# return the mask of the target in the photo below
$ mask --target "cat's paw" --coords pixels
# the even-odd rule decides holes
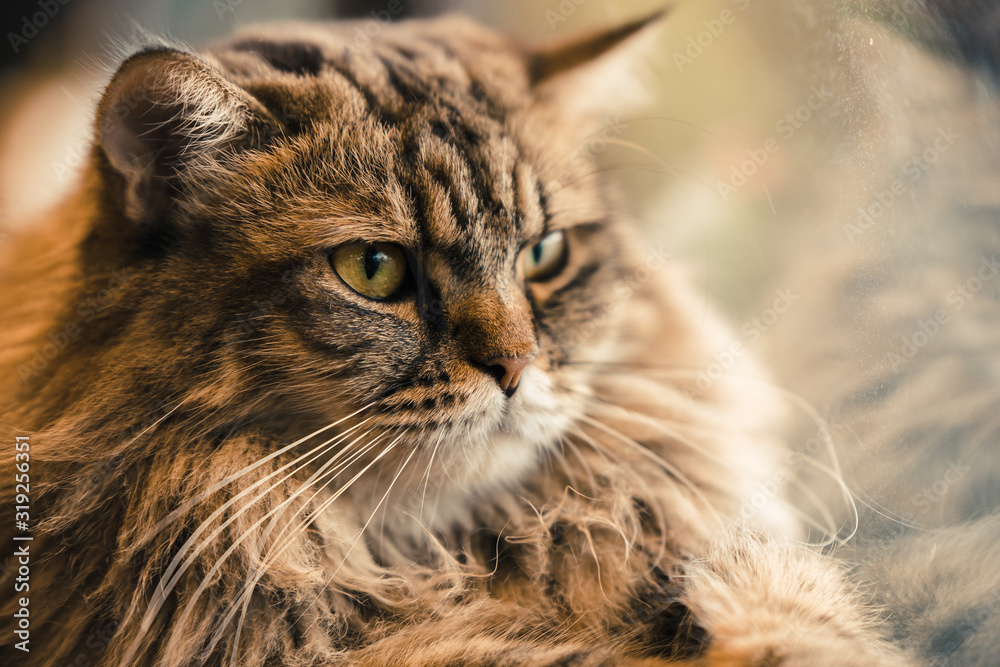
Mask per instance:
[[[906,659],[888,644],[860,638],[850,638],[820,631],[812,631],[806,635],[778,631],[771,633],[760,633],[754,636],[732,637],[713,641],[705,657],[705,667],[904,667],[914,664]]]
[[[688,565],[683,601],[710,638],[705,663],[714,667],[807,667],[856,667],[899,666],[910,664],[895,647],[884,639],[879,632],[877,614],[846,580],[843,572],[835,561],[803,547],[770,541],[743,533],[716,545],[707,558]]]

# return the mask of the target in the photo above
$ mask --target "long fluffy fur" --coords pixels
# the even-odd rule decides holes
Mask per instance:
[[[532,50],[465,22],[443,21],[387,27],[369,49],[351,49],[350,26],[277,26],[248,32],[202,56],[152,50],[127,61],[109,87],[97,121],[135,84],[139,114],[99,136],[81,189],[47,226],[9,252],[0,316],[25,326],[4,349],[5,389],[5,439],[31,434],[34,517],[31,654],[20,656],[10,644],[13,599],[0,605],[3,653],[29,665],[57,665],[81,655],[105,665],[527,664],[841,664],[902,664],[836,566],[786,541],[800,526],[780,496],[749,526],[738,527],[740,505],[779,464],[784,451],[769,431],[781,414],[763,380],[753,392],[727,378],[694,395],[683,390],[726,331],[689,291],[681,271],[645,265],[616,212],[613,191],[584,164],[556,188],[550,180],[594,120],[560,105],[559,86],[532,80]],[[377,232],[402,245],[429,244],[420,260],[443,305],[421,291],[380,320],[335,282],[323,250]],[[531,306],[542,351],[508,404],[486,373],[453,354],[460,323],[486,327],[475,343],[489,347],[495,338],[480,306],[461,296],[469,288],[498,303],[489,318]],[[564,228],[574,248],[564,282],[530,287],[534,305],[504,282],[523,240]],[[55,325],[81,317],[77,304],[103,293],[101,307],[41,369],[29,365]],[[15,490],[5,476],[0,497],[9,502]],[[323,485],[324,472],[343,475]]]

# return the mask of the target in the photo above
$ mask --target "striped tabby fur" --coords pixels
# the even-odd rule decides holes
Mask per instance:
[[[794,512],[778,497],[752,527],[738,524],[739,508],[785,454],[771,432],[781,413],[768,391],[723,378],[701,393],[682,391],[725,333],[687,288],[682,271],[632,241],[613,190],[577,149],[631,98],[627,66],[649,29],[642,23],[543,48],[528,47],[457,18],[388,26],[364,49],[352,44],[352,25],[266,25],[198,55],[154,44],[124,61],[98,107],[94,148],[78,191],[42,228],[5,248],[2,303],[4,442],[30,435],[33,514],[30,654],[13,648],[12,598],[0,606],[3,663],[135,665],[885,665],[905,662],[879,635],[871,612],[834,564],[786,538],[799,534]],[[386,301],[371,301],[347,288],[330,267],[329,250],[352,241],[393,243],[406,250],[412,276],[402,292]],[[565,268],[549,280],[526,283],[517,257],[554,230],[565,230],[569,251]],[[512,396],[498,388],[490,361],[536,354]],[[10,507],[14,490],[6,472],[0,481],[0,501]]]

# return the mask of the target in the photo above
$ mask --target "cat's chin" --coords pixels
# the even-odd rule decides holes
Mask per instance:
[[[446,428],[426,439],[426,447],[431,448],[414,469],[417,473],[400,480],[401,487],[389,512],[397,517],[395,529],[405,532],[426,530],[442,532],[471,523],[476,509],[490,504],[501,495],[519,486],[541,469],[544,453],[558,445],[580,412],[579,402],[555,390],[551,378],[544,370],[528,368],[515,395],[508,399],[495,389],[478,395],[471,408],[479,415],[476,426],[470,430]]]
[[[467,470],[463,477],[469,490],[476,495],[484,495],[497,488],[510,488],[538,469],[541,453],[557,444],[574,422],[579,412],[578,402],[556,390],[550,375],[541,369],[529,367],[524,373],[518,391],[509,399],[492,400],[498,417],[493,424],[485,423],[483,443],[477,446],[477,460],[471,461],[463,455],[455,459],[455,465],[460,468],[464,466]],[[453,443],[461,447],[464,443]]]

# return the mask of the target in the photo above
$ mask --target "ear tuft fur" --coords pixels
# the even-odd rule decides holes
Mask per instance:
[[[112,168],[122,176],[124,181],[123,203],[126,215],[136,221],[147,218],[155,211],[162,211],[169,203],[174,177],[185,167],[190,167],[225,150],[234,148],[250,136],[253,117],[261,108],[249,94],[225,79],[205,62],[194,56],[168,48],[154,48],[134,55],[124,61],[112,79],[98,107],[97,120],[97,141]]]
[[[550,102],[567,109],[577,110],[597,116],[603,113],[614,113],[641,106],[647,102],[647,93],[639,70],[644,60],[655,54],[655,42],[664,18],[671,11],[668,6],[651,15],[612,29],[590,33],[532,49],[528,61],[529,78],[539,100],[543,103]]]
[[[543,46],[535,50],[530,59],[529,72],[532,84],[537,86],[541,83],[590,63],[611,52],[615,51],[640,34],[650,32],[659,26],[669,12],[670,7],[664,7],[653,14],[612,29],[591,33]]]

